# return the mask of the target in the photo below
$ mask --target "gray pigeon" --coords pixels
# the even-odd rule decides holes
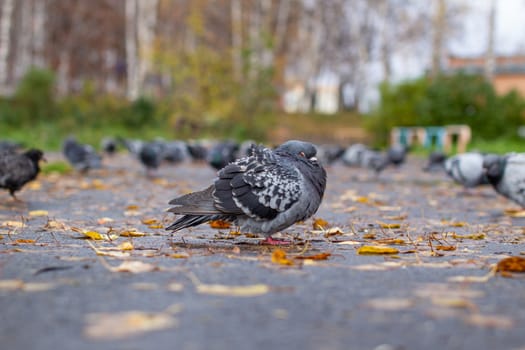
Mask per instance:
[[[361,144],[353,144],[346,149],[341,158],[342,158],[343,163],[348,166],[352,166],[356,167],[361,165],[361,158],[363,153],[368,149],[365,145]]]
[[[139,159],[146,169],[147,177],[154,177],[154,172],[160,165],[163,159],[163,153],[166,146],[165,142],[160,140],[154,140],[154,141],[143,143],[139,151],[138,156]]]
[[[26,183],[35,179],[40,171],[39,161],[44,159],[42,151],[35,149],[31,149],[23,153],[19,154],[12,152],[6,152],[0,153],[0,188],[7,189],[12,197],[16,199],[15,192],[20,190]]]
[[[395,144],[391,146],[390,146],[387,151],[387,156],[389,164],[391,164],[395,166],[399,166],[404,163],[406,156],[408,152],[408,147],[404,145],[400,144]]]
[[[63,153],[68,162],[77,170],[82,172],[86,172],[91,169],[101,168],[102,164],[101,163],[102,160],[100,155],[98,155],[92,146],[87,144],[82,144],[78,143],[74,137],[68,137],[63,144]]]
[[[110,155],[110,156],[116,153],[118,147],[117,146],[117,140],[111,137],[106,137],[101,140],[101,147],[105,154]]]
[[[441,151],[435,151],[431,153],[430,153],[427,159],[427,162],[423,168],[423,171],[428,172],[432,172],[438,170],[442,170],[444,169],[444,165],[447,158],[446,154]]]
[[[272,239],[271,235],[311,216],[317,211],[322,200],[326,184],[326,173],[315,157],[316,149],[314,145],[307,142],[292,140],[281,145],[274,150],[261,146],[254,146],[250,156],[239,159],[229,164],[218,172],[218,177],[211,186],[202,191],[192,193],[173,199],[168,203],[174,205],[169,211],[178,215],[184,215],[166,229],[176,231],[201,224],[211,220],[223,220],[233,222],[243,231],[263,234],[267,237],[264,242],[271,244],[279,244],[284,242]]]
[[[360,154],[360,165],[364,168],[373,169],[377,175],[386,168],[389,164],[389,160],[387,155],[377,151],[366,149]]]
[[[483,166],[486,170],[486,174],[489,182],[499,194],[510,199],[525,208],[525,153],[512,153],[504,156],[498,156],[485,159]]]
[[[448,176],[452,178],[457,183],[462,185],[466,188],[470,188],[489,183],[484,171],[483,166],[484,160],[495,156],[491,154],[483,154],[475,152],[467,152],[447,158],[445,162],[445,170]]]

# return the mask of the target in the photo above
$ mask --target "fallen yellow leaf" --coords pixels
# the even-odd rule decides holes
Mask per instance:
[[[229,222],[222,220],[213,220],[208,222],[211,228],[218,229],[225,229],[230,228],[231,225],[230,222]]]
[[[32,210],[34,211],[29,211],[28,215],[33,217],[42,216],[46,216],[48,215],[48,211],[46,210]]]
[[[120,231],[119,235],[125,237],[140,237],[145,236],[145,233],[134,230],[125,230],[121,232]]]
[[[146,225],[150,225],[159,224],[159,221],[157,219],[153,218],[147,218],[149,219],[144,219],[143,218],[142,223]]]
[[[129,311],[118,313],[104,313],[88,314],[86,318],[87,324],[83,334],[90,339],[103,340],[126,339],[132,336],[139,335],[143,333],[171,328],[176,326],[179,322],[170,314],[165,312],[161,313],[151,313],[140,311]]]
[[[85,236],[91,239],[96,240],[102,240],[104,239],[102,235],[102,234],[99,233],[95,231],[85,231],[83,232],[82,232]]]
[[[361,246],[357,251],[358,254],[363,255],[391,254],[395,254],[399,253],[398,249],[392,247],[384,246]]]
[[[322,253],[321,253],[313,255],[300,256],[296,256],[295,259],[300,259],[319,260],[326,260],[333,254],[326,252]]]
[[[205,294],[224,296],[243,297],[250,297],[259,296],[268,293],[270,290],[270,286],[263,284],[257,284],[242,286],[235,286],[216,284],[202,284],[196,284],[196,289],[198,293]]]
[[[405,298],[378,298],[374,299],[366,301],[366,306],[375,309],[388,311],[392,311],[403,310],[413,306],[414,304],[414,300]]]
[[[126,261],[124,262],[118,266],[114,267],[108,267],[111,271],[116,272],[142,273],[154,271],[160,269],[156,266],[148,263],[145,263],[141,261]]]
[[[381,223],[380,226],[381,228],[388,229],[397,229],[401,227],[401,225],[397,223]]]
[[[272,254],[271,261],[276,264],[285,265],[293,265],[293,261],[287,259],[286,254],[283,250],[279,249],[275,249]]]
[[[487,328],[509,329],[513,327],[514,322],[511,318],[501,315],[488,315],[476,314],[472,314],[465,317],[465,322],[472,325]]]
[[[36,241],[32,239],[18,239],[13,242],[16,244],[34,244]]]
[[[457,249],[455,248],[457,247],[453,246],[438,245],[434,248],[437,250],[446,251],[453,251]]]
[[[480,233],[463,235],[459,235],[455,233],[454,232],[451,236],[452,238],[457,239],[465,239],[478,240],[482,240],[486,238],[486,236],[484,233]]]
[[[13,221],[9,220],[1,223],[1,226],[6,227],[20,228],[24,227],[24,223],[19,221]]]
[[[505,258],[499,261],[496,266],[496,271],[502,273],[507,273],[511,272],[518,273],[525,273],[525,258],[517,256],[510,256],[512,257]]]
[[[118,247],[118,249],[123,250],[133,250],[134,248],[133,244],[130,242],[122,242]]]
[[[329,224],[326,220],[320,218],[313,220],[313,229],[316,230],[323,230],[327,228],[328,228]]]

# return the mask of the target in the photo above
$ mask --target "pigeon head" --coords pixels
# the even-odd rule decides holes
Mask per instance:
[[[31,149],[23,153],[27,156],[26,157],[33,161],[33,163],[38,164],[39,161],[41,160],[45,160],[44,155],[42,151],[37,149]]]
[[[294,155],[303,157],[310,160],[315,160],[312,158],[315,158],[317,151],[316,147],[312,143],[296,140],[291,140],[282,144],[276,148],[276,152],[285,152]]]
[[[496,184],[502,179],[505,169],[506,161],[506,157],[493,155],[489,156],[485,156],[483,162],[483,167],[486,175],[488,179],[491,184]]]

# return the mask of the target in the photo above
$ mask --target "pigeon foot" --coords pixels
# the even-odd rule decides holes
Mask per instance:
[[[260,244],[273,245],[290,245],[291,243],[291,241],[286,240],[274,239],[270,236],[268,236],[265,240],[261,241]]]

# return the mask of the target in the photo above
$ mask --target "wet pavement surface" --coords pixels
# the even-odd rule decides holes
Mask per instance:
[[[327,221],[314,229],[314,219],[291,226],[281,237],[293,240],[290,246],[276,247],[258,244],[261,238],[229,228],[216,229],[207,224],[171,235],[163,229],[174,217],[165,211],[169,200],[188,191],[204,189],[213,179],[216,172],[204,164],[187,163],[162,167],[156,180],[147,179],[139,163],[124,154],[105,160],[106,168],[83,175],[75,173],[42,175],[17,194],[22,202],[14,202],[4,190],[0,195],[0,348],[5,349],[304,349],[525,349],[525,279],[523,274],[493,274],[493,266],[504,257],[525,255],[525,219],[516,206],[486,186],[466,191],[441,174],[426,174],[420,171],[422,160],[412,159],[400,169],[387,169],[378,177],[366,170],[335,165],[328,168],[328,186],[322,206],[314,218]],[[358,254],[362,248],[388,249],[390,254],[376,255]]]

